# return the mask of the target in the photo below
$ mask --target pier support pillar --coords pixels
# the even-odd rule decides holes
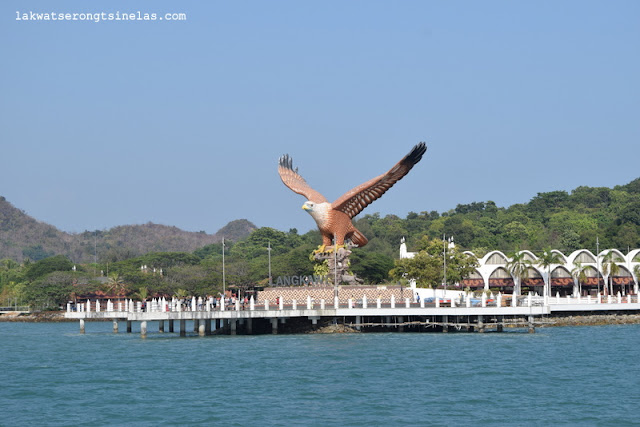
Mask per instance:
[[[478,316],[477,321],[477,332],[482,333],[484,333],[485,332],[484,327],[483,316]]]
[[[204,321],[205,323],[205,335],[210,336],[212,331],[211,326],[211,319],[208,319]]]
[[[500,316],[498,320],[499,322],[497,326],[497,332],[503,332],[504,324],[504,316]]]
[[[250,318],[248,318],[246,324],[246,332],[248,335],[252,335],[253,334],[252,327],[252,319]]]
[[[528,327],[528,332],[531,333],[535,333],[534,318],[533,316],[529,316],[528,321],[529,329]]]
[[[272,328],[272,334],[277,334],[278,332],[278,319],[276,318],[272,318],[270,319]]]
[[[445,315],[443,317],[442,324],[443,322],[442,328],[442,332],[444,333],[448,333],[449,331],[448,318],[449,317]]]
[[[117,319],[114,319],[113,322],[113,333],[118,333],[119,327],[118,328],[118,323]]]
[[[164,333],[165,331],[165,324],[164,320],[160,320],[158,323],[158,332],[160,333]]]
[[[174,332],[174,320],[172,319],[168,321],[169,323],[169,332],[172,333]]]
[[[205,336],[206,332],[206,328],[204,323],[199,321],[198,322],[198,333],[200,337]]]
[[[199,332],[200,322],[200,320],[196,319],[194,321],[194,332]]]
[[[404,318],[403,316],[399,316],[398,315],[397,320],[400,325],[398,327],[398,332],[404,332],[404,325],[401,324],[404,322]]]
[[[356,330],[361,330],[361,325],[360,327],[361,320],[361,316],[357,315],[355,320],[356,324]]]
[[[387,326],[387,328],[390,328],[391,327],[390,322],[391,324],[391,320],[390,316],[385,316],[385,322]]]
[[[126,323],[127,333],[131,333],[132,331],[132,322],[129,320],[128,319]]]
[[[140,333],[142,337],[146,337],[147,333],[147,321],[142,321],[140,325]]]
[[[237,320],[235,319],[231,319],[230,322],[230,335],[236,335],[237,333]]]
[[[186,322],[184,319],[180,319],[180,336],[182,337],[186,336]]]
[[[85,321],[84,319],[80,319],[79,322],[79,327],[80,333],[84,334],[85,332]]]

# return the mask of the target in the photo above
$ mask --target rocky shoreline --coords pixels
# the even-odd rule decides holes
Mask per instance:
[[[542,318],[542,324],[535,326],[544,327],[573,326],[596,326],[603,325],[626,324],[640,324],[640,314],[590,314],[588,315],[564,315],[546,316]]]

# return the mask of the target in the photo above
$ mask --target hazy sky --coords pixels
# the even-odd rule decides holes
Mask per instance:
[[[0,6],[0,195],[35,218],[72,233],[149,221],[212,234],[233,219],[246,218],[258,225],[303,232],[316,227],[311,217],[300,208],[305,199],[286,188],[277,175],[278,156],[289,152],[303,177],[332,201],[349,189],[389,169],[419,141],[428,142],[428,153],[409,175],[362,213],[406,215],[410,211],[446,211],[461,203],[491,200],[502,206],[526,202],[538,192],[624,184],[640,176],[640,1],[241,1],[128,1],[61,2],[3,1]],[[65,13],[186,13],[187,21],[62,21],[40,22],[15,20],[17,15],[31,11]]]

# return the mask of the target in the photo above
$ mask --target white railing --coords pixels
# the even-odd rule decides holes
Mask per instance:
[[[333,309],[343,308],[352,309],[409,308],[480,307],[527,307],[563,304],[615,304],[638,303],[638,295],[615,296],[579,297],[566,296],[544,297],[530,294],[524,296],[498,295],[482,293],[478,298],[469,293],[460,298],[429,298],[415,301],[410,298],[404,298],[404,301],[396,301],[394,294],[388,299],[377,298],[374,303],[369,301],[365,294],[359,299],[350,298],[346,301],[341,301],[336,297],[330,306],[323,298],[317,301],[309,295],[302,305],[296,299],[286,301],[281,297],[273,301],[265,300],[261,301],[236,299],[223,301],[213,298],[172,299],[156,298],[145,302],[129,300],[113,303],[110,299],[105,303],[98,300],[92,302],[88,300],[84,303],[67,304],[67,312],[102,312],[113,313],[170,312],[257,311],[276,311],[305,309],[309,310],[316,309],[324,310],[327,306]]]

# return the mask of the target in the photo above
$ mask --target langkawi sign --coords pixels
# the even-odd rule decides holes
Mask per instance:
[[[303,275],[299,276],[278,276],[275,283],[271,286],[303,286],[316,285],[320,284],[327,283],[326,276],[316,275]]]

